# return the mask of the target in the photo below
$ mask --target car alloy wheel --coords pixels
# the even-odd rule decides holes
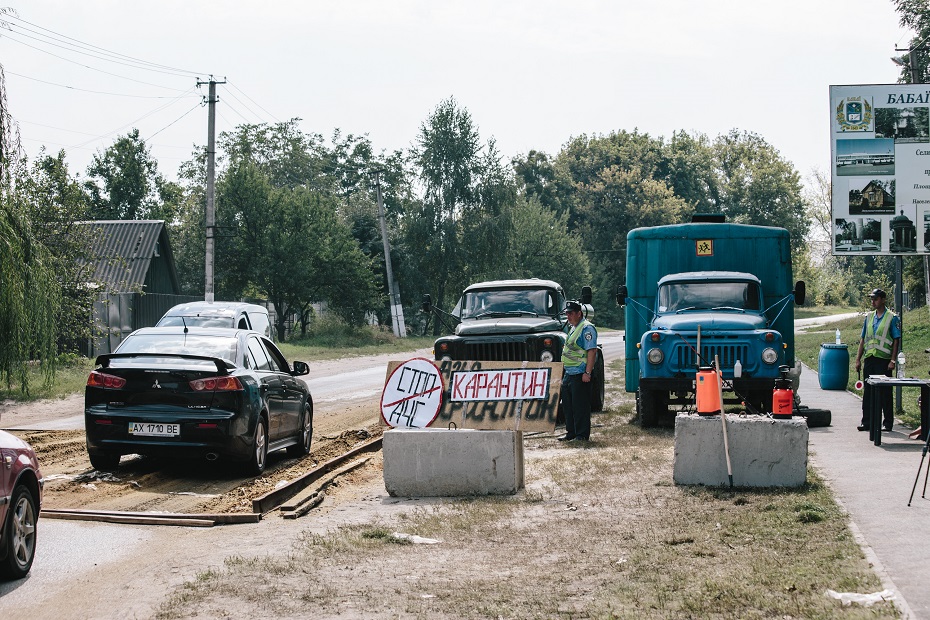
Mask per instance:
[[[14,489],[7,527],[5,546],[7,550],[7,556],[0,566],[0,574],[6,577],[17,579],[24,577],[30,570],[35,555],[38,511],[33,496],[24,485],[19,485]]]

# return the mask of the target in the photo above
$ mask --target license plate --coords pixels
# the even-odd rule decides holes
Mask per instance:
[[[128,431],[130,435],[141,436],[150,436],[169,437],[178,436],[180,432],[179,424],[146,423],[142,422],[129,422]]]

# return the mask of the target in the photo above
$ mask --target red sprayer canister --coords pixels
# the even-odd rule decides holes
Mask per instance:
[[[788,377],[788,366],[780,366],[781,377],[775,383],[773,394],[772,407],[772,414],[775,419],[790,419],[792,416],[794,400],[791,381]]]
[[[721,412],[719,381],[717,372],[713,368],[703,367],[698,370],[696,377],[696,404],[698,415],[715,415]]]

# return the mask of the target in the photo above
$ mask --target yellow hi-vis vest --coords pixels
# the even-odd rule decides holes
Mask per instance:
[[[586,350],[576,343],[586,326],[594,326],[588,320],[582,319],[575,327],[571,329],[567,338],[566,346],[561,357],[565,368],[571,368],[581,366],[586,364],[587,357]]]
[[[866,318],[866,324],[864,350],[864,357],[872,356],[884,359],[891,359],[893,340],[890,334],[893,314],[890,310],[886,309],[879,321],[877,332],[875,329],[874,324],[875,311],[869,312]]]

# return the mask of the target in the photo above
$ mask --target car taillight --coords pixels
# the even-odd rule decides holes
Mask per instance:
[[[96,371],[92,371],[89,376],[86,385],[92,387],[97,387],[109,389],[119,389],[126,385],[126,379]]]
[[[188,383],[194,391],[242,391],[243,387],[238,378],[229,376],[215,377],[195,380]]]

